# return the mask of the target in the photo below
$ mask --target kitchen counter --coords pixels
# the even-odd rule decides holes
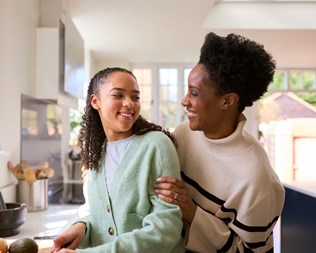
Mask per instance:
[[[293,182],[289,183],[283,183],[284,186],[295,191],[297,191],[310,196],[316,198],[316,182]]]
[[[52,205],[50,204],[47,210],[35,212],[28,212],[27,215],[26,221],[20,228],[20,233],[16,235],[10,237],[6,237],[7,242],[11,243],[16,240],[27,237],[29,238],[40,237],[47,237],[48,240],[36,240],[40,247],[49,247],[53,245],[52,238],[58,235],[68,228],[78,217],[78,211],[79,205]]]
[[[316,244],[315,240],[316,228],[316,219],[315,215],[316,205],[316,182],[294,182],[296,183],[285,184],[285,202],[281,217],[281,246],[282,252],[290,253],[305,252],[315,252]]]

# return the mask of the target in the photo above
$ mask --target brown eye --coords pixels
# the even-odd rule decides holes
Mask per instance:
[[[138,96],[135,96],[131,99],[134,101],[139,101],[140,100],[140,96],[136,95]]]
[[[119,99],[123,97],[123,95],[121,94],[112,94],[112,97]]]
[[[195,97],[199,96],[199,93],[196,91],[192,90],[190,93],[190,96]]]

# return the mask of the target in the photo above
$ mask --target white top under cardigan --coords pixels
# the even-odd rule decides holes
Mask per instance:
[[[126,151],[133,140],[135,136],[136,135],[133,135],[127,138],[115,141],[108,141],[106,147],[105,161],[105,165],[103,169],[105,170],[106,180],[106,181],[108,188],[110,188],[112,183],[114,174],[117,168],[121,162],[126,152]]]

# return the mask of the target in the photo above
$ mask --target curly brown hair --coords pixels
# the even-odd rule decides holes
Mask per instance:
[[[92,94],[99,95],[100,91],[100,87],[106,82],[109,75],[116,72],[121,72],[128,73],[136,79],[132,72],[126,69],[117,67],[113,67],[111,68],[107,68],[100,71],[94,75],[89,84],[86,101],[86,105],[84,111],[83,120],[81,124],[80,136],[81,156],[82,164],[85,168],[89,169],[93,169],[99,172],[99,161],[102,155],[103,147],[106,149],[106,137],[101,121],[98,111],[94,109],[91,105],[90,101],[90,97]],[[134,135],[142,135],[148,132],[153,131],[160,131],[166,134],[171,140],[175,144],[176,144],[174,136],[172,133],[160,126],[153,123],[149,122],[140,115],[132,127]]]

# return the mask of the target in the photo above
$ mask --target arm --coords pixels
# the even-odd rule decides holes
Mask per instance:
[[[197,207],[193,201],[191,196],[188,190],[185,186],[182,181],[176,178],[168,177],[159,177],[156,182],[155,188],[155,192],[157,193],[159,198],[169,203],[176,204],[181,208],[183,221],[187,223],[191,223],[195,215]]]
[[[56,238],[54,240],[54,246],[52,250],[52,252],[72,252],[71,249],[76,249],[85,236],[86,224],[82,222],[77,222],[70,227],[64,232]],[[64,250],[68,248],[71,251]]]
[[[163,177],[157,179],[156,192],[160,198],[170,203],[175,203],[179,205],[183,213],[183,218],[186,225],[186,248],[193,249],[199,252],[208,252],[211,245],[221,252],[236,252],[238,250],[242,252],[251,248],[252,252],[267,252],[273,245],[273,238],[272,231],[282,207],[283,199],[283,192],[267,196],[250,208],[248,212],[237,219],[231,214],[231,219],[227,220],[221,219],[218,217],[227,217],[227,212],[222,212],[223,206],[214,216],[214,214],[200,207],[195,205],[187,189],[181,181],[171,178]],[[173,198],[175,192],[178,193],[177,200]],[[267,224],[265,227],[258,224]],[[245,224],[252,224],[248,226]]]

